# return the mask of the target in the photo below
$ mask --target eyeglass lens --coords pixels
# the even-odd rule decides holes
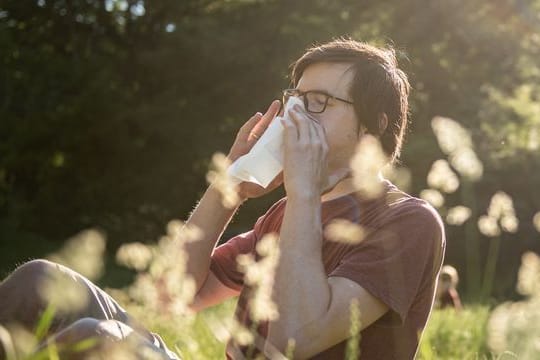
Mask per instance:
[[[328,96],[324,94],[315,92],[307,92],[303,94],[296,92],[285,92],[283,96],[283,105],[285,105],[291,96],[302,97],[307,111],[313,113],[319,113],[324,112],[328,100]]]

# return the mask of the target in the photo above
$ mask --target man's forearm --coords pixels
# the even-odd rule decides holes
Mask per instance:
[[[299,199],[288,199],[280,235],[280,259],[275,276],[273,296],[279,310],[279,319],[269,325],[269,341],[276,346],[283,350],[287,343],[288,338],[296,336],[299,329],[305,328],[325,314],[330,303],[330,289],[322,260],[321,200],[317,196]]]
[[[193,277],[197,285],[197,291],[201,288],[209,272],[211,254],[217,242],[226,228],[239,206],[232,209],[227,208],[223,206],[220,193],[211,185],[207,190],[185,224],[198,227],[202,232],[202,237],[200,240],[186,244],[186,250],[188,254],[187,273]]]

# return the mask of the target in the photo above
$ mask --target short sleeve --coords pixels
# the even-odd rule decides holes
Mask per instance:
[[[256,243],[266,232],[276,231],[284,210],[285,199],[281,199],[268,209],[264,215],[258,218],[252,230],[233,237],[223,244],[214,249],[211,258],[210,269],[217,278],[225,285],[233,290],[240,291],[243,286],[243,273],[239,271],[236,259],[239,254],[255,254]]]
[[[213,273],[223,284],[232,289],[239,291],[243,288],[243,275],[238,269],[236,259],[238,255],[251,253],[255,250],[256,238],[254,229],[232,238],[225,243],[217,247],[212,254],[210,268]]]
[[[399,315],[399,320],[403,323],[416,296],[427,285],[431,285],[436,274],[437,263],[441,262],[444,245],[444,229],[439,216],[433,208],[420,200],[412,198],[389,210],[389,214],[385,218],[380,227],[371,231],[361,243],[351,248],[343,257],[337,266],[329,275],[348,278],[356,282],[371,294],[387,305],[395,314]]]

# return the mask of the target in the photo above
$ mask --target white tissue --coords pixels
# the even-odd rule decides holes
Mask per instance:
[[[266,188],[270,183],[283,169],[283,133],[284,129],[281,123],[281,117],[276,116],[272,121],[264,133],[249,152],[236,160],[228,169],[228,174],[236,183],[245,182],[251,182]],[[285,107],[284,116],[287,116],[288,110],[298,103],[303,109],[303,103],[298,97],[290,97]]]

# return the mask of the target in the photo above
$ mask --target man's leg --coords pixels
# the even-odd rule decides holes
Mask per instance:
[[[102,320],[106,324],[116,321],[124,333],[127,328],[135,330],[138,336],[167,351],[156,337],[130,317],[126,312],[115,300],[85,277],[66,267],[46,260],[33,260],[20,266],[0,284],[0,324],[4,325],[12,323],[16,323],[23,326],[30,331],[34,329],[43,313],[50,302],[41,290],[44,284],[60,277],[77,286],[87,300],[84,305],[72,311],[61,311],[56,314],[51,326],[51,332],[66,330],[64,339],[90,333],[99,328],[97,335],[103,337],[104,334],[108,334],[113,327],[108,327],[104,330],[103,325],[98,325]],[[85,321],[76,321],[86,317]],[[119,337],[113,334],[112,338]]]
[[[68,283],[59,283],[58,288],[52,290],[61,294],[64,286],[69,286],[81,291],[81,298],[86,299],[83,303],[72,310],[60,309],[53,320],[53,330],[58,330],[83,317],[89,317],[102,320],[114,319],[124,322],[129,322],[129,318],[126,312],[116,301],[86,278],[74,271],[64,266],[45,260],[33,260],[22,265],[15,270],[0,284],[0,324],[16,322],[31,330],[35,327],[44,311],[50,303],[47,293],[42,290],[47,283],[52,283],[60,278]]]
[[[98,320],[91,318],[84,318],[75,322],[50,338],[37,349],[45,351],[49,343],[54,342],[60,358],[65,359],[83,359],[87,358],[98,359],[166,360],[178,359],[177,355],[169,351],[158,337],[153,342],[142,336],[127,325],[117,320]]]

